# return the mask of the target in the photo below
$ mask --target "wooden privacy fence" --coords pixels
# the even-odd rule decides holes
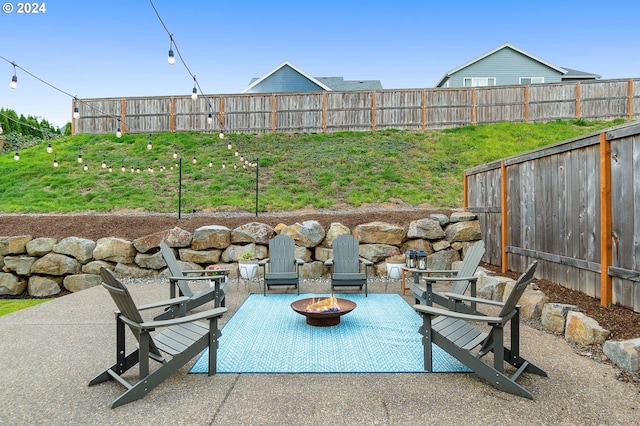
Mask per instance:
[[[290,132],[321,133],[341,131],[367,131],[389,129],[423,130],[444,128],[472,124],[485,124],[505,121],[512,122],[540,122],[561,119],[601,119],[624,118],[631,120],[640,116],[640,79],[580,82],[456,89],[451,88],[337,92],[257,94],[203,95],[192,101],[190,96],[84,99],[74,100],[70,113],[76,105],[81,117],[72,121],[73,134],[86,133],[95,134],[116,132],[119,126],[123,132],[136,133],[223,130],[230,133],[255,133]],[[211,112],[213,124],[206,123]]]
[[[615,302],[640,313],[640,123],[634,122],[595,133],[494,162],[465,171],[465,208],[477,214],[480,220],[483,237],[488,249],[484,260],[505,270],[524,271],[531,260],[539,260],[537,276],[601,299],[603,307]]]

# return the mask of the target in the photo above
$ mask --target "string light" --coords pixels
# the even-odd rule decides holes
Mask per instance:
[[[105,169],[107,168],[106,159],[103,159],[101,166],[104,170]]]
[[[57,155],[54,155],[54,157],[53,166],[57,168],[59,165],[57,158]]]
[[[223,132],[221,130],[219,134],[219,139],[222,139],[220,140],[224,139],[225,136]],[[232,149],[230,147],[230,142],[228,146],[230,148],[228,149]]]
[[[197,164],[197,159],[194,151],[193,161],[192,159],[193,164]]]
[[[11,80],[10,87],[13,91],[14,90],[17,88],[17,84],[18,80],[16,70],[16,65],[13,61],[12,63],[14,70],[14,75],[13,75]]]
[[[211,125],[213,122],[212,114],[210,113],[209,112],[207,119],[207,124]]]
[[[210,160],[209,165],[209,167],[213,167],[213,162],[214,161]]]
[[[229,141],[227,145],[227,149],[230,150],[232,149],[232,145],[230,141]]]
[[[74,119],[78,119],[80,118],[79,109],[77,105],[77,98],[74,98],[74,104],[73,117]]]
[[[121,172],[125,172],[126,170],[124,163],[123,161],[121,168]]]
[[[174,159],[178,158],[178,151],[176,150],[174,150],[173,157]]]
[[[122,132],[120,127],[118,127],[116,131],[116,136],[117,138],[121,138],[122,136]]]
[[[50,141],[47,146],[47,150],[46,148],[47,153],[52,153],[53,151],[52,145]]]
[[[198,97],[197,89],[196,85],[197,85],[196,81],[196,77],[194,76],[193,75],[194,82],[194,86],[192,90],[191,99],[194,101],[196,101]]]
[[[81,152],[82,148],[80,148],[79,151],[77,162],[80,164],[84,163],[83,162],[82,154]]]
[[[110,163],[108,169],[109,173],[112,173],[113,172],[113,168],[111,164]]]
[[[172,51],[173,45],[173,37],[174,36],[170,35],[170,47],[168,53],[168,64],[172,66],[173,65],[176,63],[173,50]]]
[[[88,165],[86,162],[83,167],[84,171],[88,171]]]
[[[152,150],[153,147],[152,142],[153,141],[149,140],[147,146],[147,150]]]
[[[19,161],[20,159],[19,153],[17,150],[16,152],[13,158],[14,158],[15,161]]]

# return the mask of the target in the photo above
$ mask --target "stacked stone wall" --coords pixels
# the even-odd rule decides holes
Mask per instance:
[[[404,253],[410,249],[424,251],[428,256],[428,266],[433,269],[450,269],[453,262],[463,258],[468,248],[481,239],[480,225],[474,213],[456,212],[450,216],[435,214],[402,226],[383,222],[363,223],[351,229],[339,223],[332,223],[326,230],[315,220],[291,224],[279,224],[275,228],[259,222],[251,222],[233,229],[214,224],[198,228],[192,233],[177,227],[138,238],[132,241],[114,237],[101,238],[96,241],[73,236],[58,240],[54,238],[23,236],[0,237],[0,295],[19,295],[25,292],[34,297],[52,296],[64,290],[74,292],[100,284],[99,271],[101,267],[111,269],[121,278],[161,277],[169,275],[158,246],[163,241],[173,248],[178,259],[186,264],[184,269],[203,269],[212,263],[229,270],[229,278],[238,278],[238,261],[244,258],[246,253],[257,260],[269,257],[268,248],[269,240],[278,234],[289,235],[296,243],[296,257],[305,261],[300,270],[301,279],[316,279],[327,275],[329,271],[323,263],[332,256],[331,243],[340,234],[351,234],[360,240],[360,255],[374,263],[373,275],[386,276],[385,260],[397,251]]]

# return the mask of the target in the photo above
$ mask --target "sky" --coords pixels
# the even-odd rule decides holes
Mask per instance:
[[[286,60],[313,77],[343,77],[347,80],[380,80],[385,89],[433,88],[446,72],[507,42],[554,65],[599,74],[604,79],[640,77],[640,38],[636,29],[640,3],[634,0],[570,0],[506,1],[356,0],[288,1],[153,0],[153,4],[173,37],[184,60],[205,94],[238,94],[256,77],[261,77]],[[190,95],[194,85],[193,78],[179,60],[173,67],[166,62],[171,39],[148,0],[53,0],[37,3],[45,8],[39,13],[18,13],[19,2],[2,0],[0,16],[0,56],[8,61],[0,59],[0,108],[12,108],[19,114],[41,117],[60,128],[71,120],[73,97],[84,98]],[[14,72],[11,61],[38,78],[17,69],[18,87],[14,91],[8,87]]]

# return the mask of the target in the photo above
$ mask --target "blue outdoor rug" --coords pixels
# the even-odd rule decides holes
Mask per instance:
[[[223,328],[218,350],[217,365],[219,373],[383,373],[424,372],[422,337],[418,330],[422,323],[421,316],[398,294],[370,294],[368,298],[361,294],[341,294],[336,297],[354,301],[358,305],[352,312],[342,316],[339,325],[328,327],[307,326],[305,317],[292,310],[290,304],[296,300],[311,297],[323,297],[321,295],[269,294],[251,294]],[[433,361],[434,372],[468,372],[467,368],[434,344]],[[190,373],[207,373],[207,349],[191,368]]]

